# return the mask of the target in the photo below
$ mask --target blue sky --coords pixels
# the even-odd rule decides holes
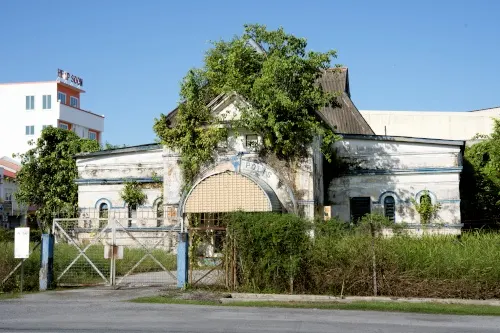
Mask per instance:
[[[116,144],[139,144],[153,142],[155,138],[152,128],[154,118],[173,109],[178,101],[179,82],[190,68],[200,66],[210,40],[225,39],[241,33],[244,23],[260,23],[272,28],[283,26],[286,31],[308,39],[310,49],[320,51],[336,49],[339,56],[333,61],[349,67],[352,99],[359,109],[461,111],[500,106],[500,1],[486,0],[353,1],[315,0],[304,1],[282,0],[227,1],[107,0],[61,1],[14,0],[0,2],[0,82],[42,81],[55,79],[57,68],[62,68],[83,78],[85,91],[81,107],[106,116],[104,140]]]

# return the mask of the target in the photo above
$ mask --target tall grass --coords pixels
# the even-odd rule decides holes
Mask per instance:
[[[412,297],[500,298],[500,233],[490,233],[474,232],[464,234],[460,237],[452,236],[425,236],[420,238],[400,235],[389,238],[376,237],[375,245],[378,295]],[[269,275],[271,269],[275,270],[275,266],[265,265],[269,258],[279,258],[281,266],[286,267],[287,255],[281,257],[273,252],[275,248],[279,248],[280,237],[285,237],[287,248],[308,249],[308,251],[297,251],[294,261],[301,264],[296,270],[300,275],[294,277],[294,292],[337,295],[373,295],[373,267],[371,247],[372,239],[370,235],[350,227],[342,222],[333,220],[328,222],[318,221],[315,226],[315,238],[290,237],[290,231],[281,234],[274,228],[273,246],[266,250],[266,245],[259,242],[257,238],[252,239],[260,245],[253,248],[252,264],[240,257],[240,271],[248,270],[247,266],[259,267],[259,270],[252,270],[252,281],[259,281],[260,276]],[[267,279],[265,286],[248,283],[248,279],[240,279],[240,289],[250,291],[290,292],[284,283],[274,284]],[[255,229],[260,230],[267,224],[272,224],[279,219],[273,214],[263,214],[260,219],[251,217],[252,223],[263,225]],[[248,228],[244,237],[251,238],[241,241],[245,247],[252,243],[251,231],[256,228]],[[308,225],[307,221],[293,219],[293,223]],[[249,252],[240,246],[237,251]],[[294,239],[298,244],[290,244]],[[293,230],[301,229],[294,226]]]

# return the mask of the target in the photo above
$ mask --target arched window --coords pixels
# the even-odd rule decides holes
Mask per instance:
[[[109,208],[107,203],[101,203],[99,206],[99,217],[100,219],[104,219],[108,218],[108,212]]]
[[[432,204],[432,200],[430,196],[431,195],[425,194],[423,194],[420,198],[420,204],[425,203],[430,205]]]
[[[393,196],[388,196],[384,198],[384,214],[391,222],[395,222],[395,200]]]
[[[163,224],[164,210],[163,203],[160,199],[160,201],[158,201],[156,208],[157,226],[158,227],[159,227]]]

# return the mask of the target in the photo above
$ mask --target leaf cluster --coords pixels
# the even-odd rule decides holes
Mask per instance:
[[[143,191],[140,184],[135,181],[127,181],[124,186],[120,194],[120,196],[129,207],[136,207],[144,204],[147,199],[147,195]]]
[[[433,204],[430,196],[429,195],[426,189],[421,196],[420,202],[418,202],[413,198],[410,199],[415,209],[420,216],[420,220],[422,224],[426,224],[430,223],[433,218],[434,218],[441,207],[440,203]]]
[[[181,102],[178,108],[174,125],[169,122],[169,118],[163,114],[155,121],[154,130],[164,145],[181,153],[181,165],[185,182],[189,183],[196,175],[203,165],[213,161],[216,145],[227,136],[227,132],[207,107],[207,103],[220,94],[236,92],[252,106],[243,108],[240,120],[232,122],[233,127],[248,129],[263,136],[262,151],[276,154],[279,158],[291,160],[305,157],[308,149],[316,136],[322,137],[322,150],[326,157],[330,160],[331,144],[339,138],[317,118],[316,111],[328,105],[337,105],[335,96],[326,92],[316,83],[323,71],[330,67],[330,60],[337,55],[335,51],[319,52],[307,51],[307,41],[287,33],[281,28],[271,31],[260,25],[245,25],[245,33],[228,41],[216,41],[206,54],[203,68],[190,70],[182,83],[180,92]]]
[[[74,155],[84,152],[94,152],[100,149],[98,141],[80,138],[74,132],[53,127],[48,127],[43,130],[39,139],[35,142],[31,142],[32,148],[25,153],[17,155],[21,160],[22,169],[15,175],[19,187],[14,196],[18,202],[24,205],[33,205],[37,207],[36,215],[44,227],[50,226],[53,213],[64,214],[73,214],[77,208],[77,201],[78,188],[75,183],[78,173]]]
[[[500,120],[495,118],[493,134],[481,137],[481,141],[465,149],[464,173],[461,187],[465,210],[466,218],[473,219],[496,219],[500,218]]]

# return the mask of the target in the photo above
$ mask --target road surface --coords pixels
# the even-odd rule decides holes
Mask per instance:
[[[123,301],[127,298],[152,294],[144,291],[132,295],[126,291],[95,291],[85,294],[80,291],[55,294],[51,293],[28,295],[22,299],[0,301],[0,332],[34,332],[38,333],[61,332],[192,332],[327,332],[354,332],[359,333],[368,332],[401,333],[405,332],[452,333],[473,332],[477,333],[500,332],[500,317],[434,315],[359,311],[344,311],[330,310],[229,307],[153,304],[139,304]]]

